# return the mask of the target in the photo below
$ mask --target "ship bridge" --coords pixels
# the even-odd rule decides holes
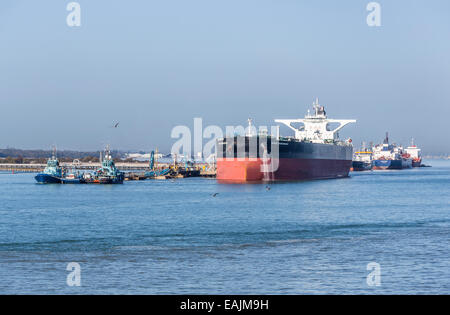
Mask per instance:
[[[284,124],[295,132],[295,138],[299,140],[305,140],[317,143],[324,143],[339,140],[339,131],[347,125],[356,122],[356,120],[349,120],[327,119],[325,107],[320,105],[317,98],[313,105],[314,112],[312,115],[308,109],[308,114],[302,119],[276,119],[275,122]],[[299,123],[303,124],[298,128],[292,125]]]

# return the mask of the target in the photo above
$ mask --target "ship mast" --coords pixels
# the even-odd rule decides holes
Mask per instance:
[[[386,132],[386,136],[384,141],[383,144],[389,144],[389,136],[388,132]]]
[[[252,135],[252,121],[254,121],[250,118],[248,118],[248,125],[247,130],[248,128],[247,135],[249,137],[253,136]]]
[[[55,160],[57,155],[57,149],[55,144],[52,149],[52,159]]]

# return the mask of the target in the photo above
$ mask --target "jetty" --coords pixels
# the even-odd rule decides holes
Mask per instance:
[[[216,170],[214,166],[206,163],[194,163],[190,165],[188,172],[183,165],[174,165],[171,163],[158,163],[158,168],[161,169],[170,168],[171,170],[170,174],[152,177],[152,178],[157,179],[185,178],[188,177],[205,177],[214,178],[216,175]],[[117,170],[118,169],[125,172],[125,181],[150,179],[148,175],[149,168],[149,162],[141,162],[129,163],[120,162],[116,163]],[[0,164],[0,172],[21,173],[38,173],[43,171],[47,164]],[[64,168],[91,171],[98,169],[102,165],[98,162],[78,163],[71,163],[63,162],[59,164]]]
[[[46,164],[0,164],[0,171],[6,171],[29,172],[38,172],[43,170],[46,166]],[[78,164],[61,162],[60,165],[66,168],[75,168],[81,170],[95,170],[101,167],[101,163],[96,162],[80,163]],[[144,170],[148,169],[148,163],[122,163],[118,162],[120,163],[116,163],[117,168],[123,171]]]

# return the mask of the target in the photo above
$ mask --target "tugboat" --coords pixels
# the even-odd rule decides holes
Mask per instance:
[[[101,157],[101,167],[92,174],[84,174],[83,181],[88,184],[122,184],[124,180],[124,173],[118,170],[115,165],[110,153],[109,146],[105,150],[105,155],[103,159]]]
[[[47,184],[50,183],[61,183],[62,175],[62,168],[59,163],[59,161],[56,156],[56,149],[53,149],[53,153],[51,158],[48,159],[47,164],[43,172],[40,173],[35,176],[35,180],[39,183]]]

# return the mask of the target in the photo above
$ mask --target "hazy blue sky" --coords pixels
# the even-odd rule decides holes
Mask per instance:
[[[81,28],[69,28],[66,23],[66,6],[70,1],[1,0],[0,7],[0,147],[47,148],[56,143],[60,149],[97,150],[109,141],[113,148],[149,150],[157,146],[162,150],[169,150],[174,140],[170,139],[171,129],[176,125],[193,125],[193,117],[203,117],[204,124],[231,125],[246,124],[246,118],[253,117],[256,124],[271,124],[275,118],[301,118],[315,97],[319,97],[330,118],[358,119],[358,123],[341,131],[341,137],[352,137],[357,144],[362,140],[382,141],[385,131],[390,131],[392,140],[407,144],[411,136],[427,152],[450,152],[449,128],[450,110],[450,0],[404,0],[378,1],[382,7],[382,27],[370,28],[366,23],[368,1],[330,0],[189,0],[129,1],[81,0]],[[114,121],[121,121],[118,129],[111,128]],[[281,129],[284,134],[290,134],[289,129]]]

